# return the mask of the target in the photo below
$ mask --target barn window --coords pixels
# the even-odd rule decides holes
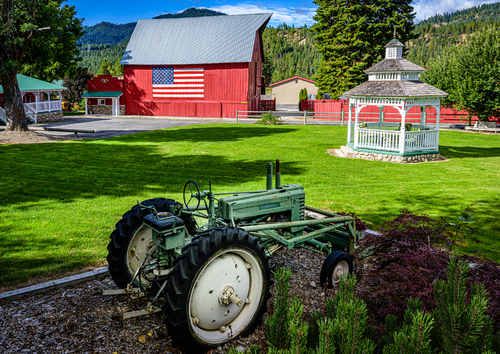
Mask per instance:
[[[297,78],[295,81],[296,85],[298,82]]]
[[[98,105],[105,105],[105,99],[98,99]]]

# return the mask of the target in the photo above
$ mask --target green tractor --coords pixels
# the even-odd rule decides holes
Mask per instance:
[[[302,186],[294,184],[281,185],[281,173],[277,159],[277,169],[273,188],[273,165],[268,162],[266,189],[250,192],[212,193],[211,182],[209,190],[201,191],[194,181],[187,181],[183,193],[184,204],[165,198],[150,199],[136,205],[117,223],[108,246],[109,271],[116,285],[123,290],[108,290],[107,294],[126,293],[136,297],[145,296],[149,299],[147,309],[122,315],[126,318],[163,310],[167,328],[173,342],[186,353],[203,353],[236,338],[250,334],[261,321],[269,296],[270,273],[268,263],[269,256],[280,247],[306,247],[328,255],[321,270],[320,283],[332,287],[344,273],[352,272],[353,264],[351,256],[357,237],[354,218],[316,209],[305,205],[305,193]]]

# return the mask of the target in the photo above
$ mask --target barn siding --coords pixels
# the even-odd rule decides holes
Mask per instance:
[[[195,100],[169,100],[153,99],[152,92],[152,66],[125,65],[124,69],[125,83],[126,108],[127,114],[138,115],[162,116],[197,117],[235,117],[235,109],[244,110],[248,109],[247,99],[249,86],[249,63],[232,63],[228,64],[216,64],[175,66],[185,68],[196,67],[205,69],[205,98]],[[230,111],[234,108],[234,112]]]

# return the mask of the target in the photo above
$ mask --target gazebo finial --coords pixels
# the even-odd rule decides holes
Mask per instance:
[[[396,26],[394,26],[394,33],[393,38],[396,39]]]

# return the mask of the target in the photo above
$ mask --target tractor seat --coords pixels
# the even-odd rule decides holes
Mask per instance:
[[[158,216],[160,219],[156,218],[154,214],[148,214],[143,220],[143,224],[147,226],[160,233],[172,229],[175,225],[175,227],[184,226],[184,221],[178,217],[170,213],[159,213]]]

